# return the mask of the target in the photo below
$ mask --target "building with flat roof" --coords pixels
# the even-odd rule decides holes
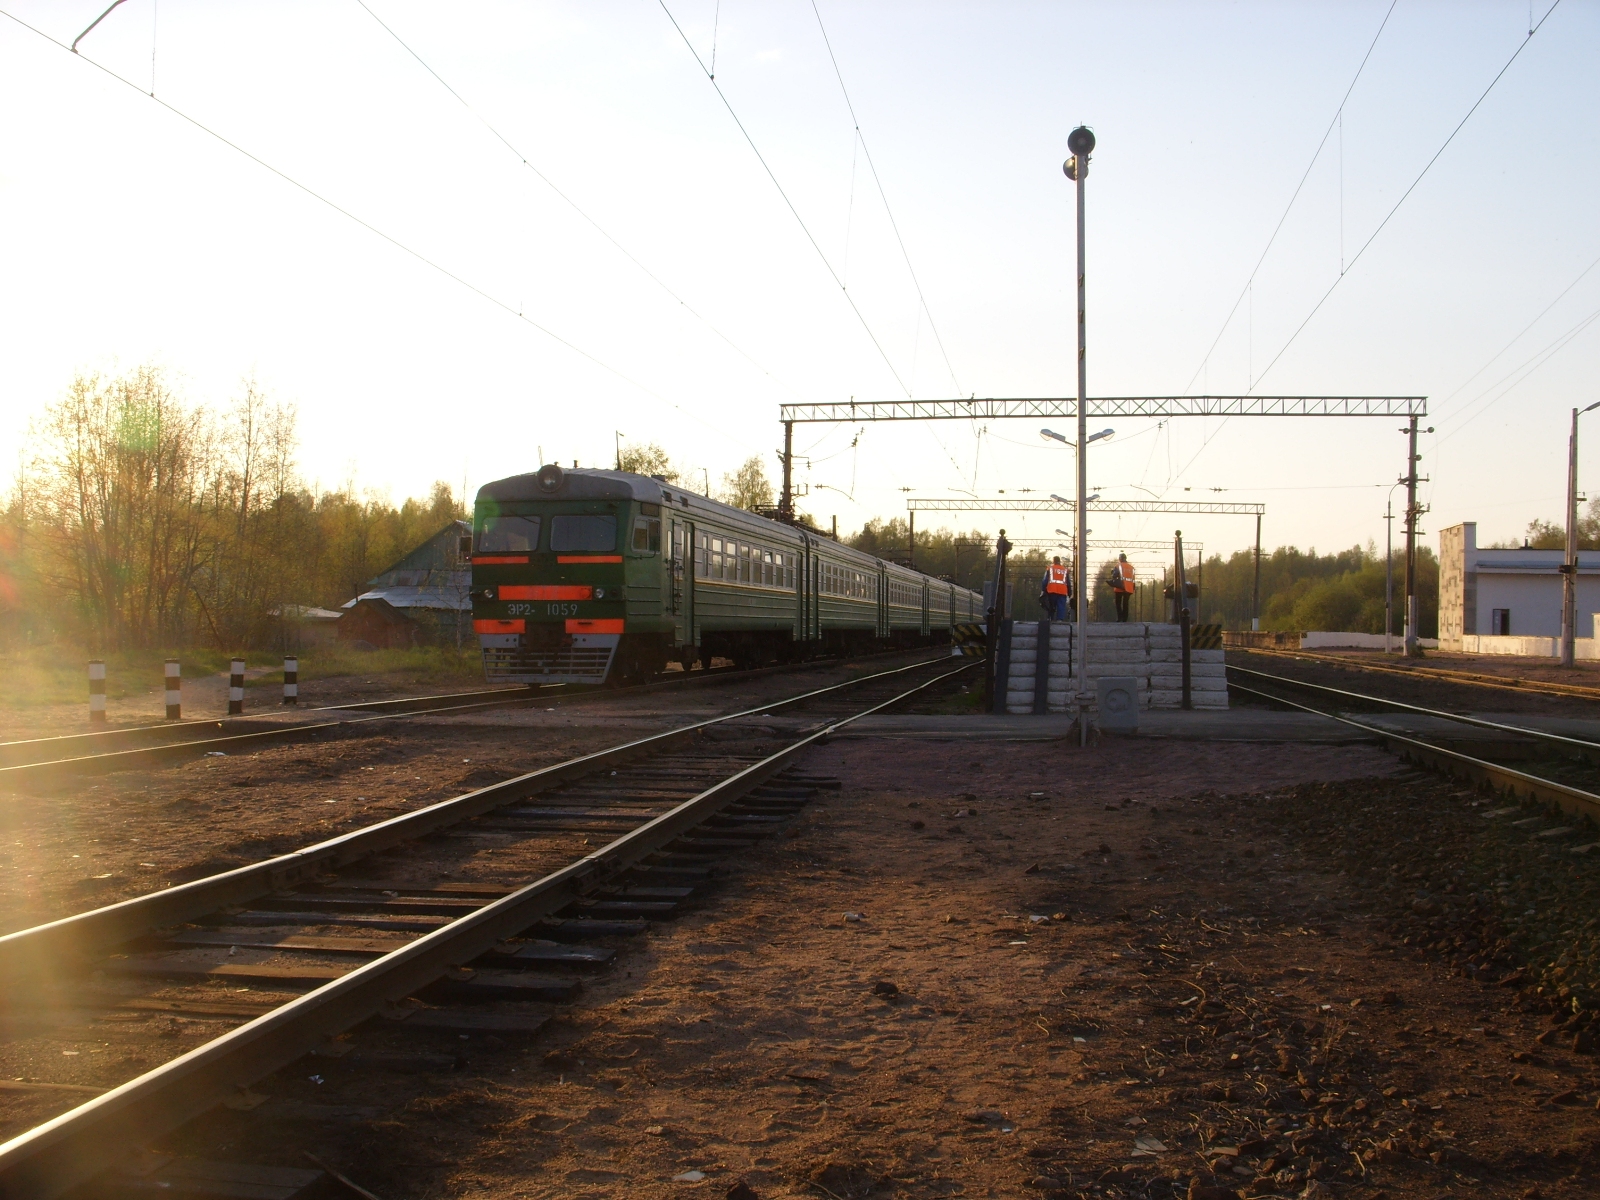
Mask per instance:
[[[1439,645],[1442,650],[1557,656],[1561,630],[1563,549],[1481,548],[1476,545],[1476,522],[1466,522],[1440,530]],[[1596,610],[1600,608],[1600,552],[1588,551],[1579,554],[1576,639],[1593,640]]]

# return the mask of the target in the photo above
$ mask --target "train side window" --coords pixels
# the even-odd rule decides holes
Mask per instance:
[[[773,586],[773,552],[769,550],[761,550],[762,564],[762,577],[761,581],[764,586]]]
[[[632,538],[632,550],[639,553],[659,553],[661,545],[661,523],[658,517],[639,516],[635,519]]]
[[[528,516],[503,515],[486,518],[475,544],[478,553],[505,552],[531,552],[537,550],[541,525],[541,516]]]
[[[695,573],[698,578],[708,578],[708,552],[709,536],[704,532],[698,532],[696,536],[696,554]]]

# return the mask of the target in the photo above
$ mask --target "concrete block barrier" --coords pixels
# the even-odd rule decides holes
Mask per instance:
[[[1181,708],[1182,632],[1174,625],[1135,623],[1090,623],[1086,638],[1077,638],[1071,624],[1047,623],[1050,639],[1044,655],[1049,676],[1043,696],[1044,711],[1069,712],[1076,687],[1076,656],[1086,652],[1087,687],[1094,692],[1100,677],[1117,677],[1133,681],[1129,693],[1141,708]],[[1041,621],[1012,623],[1002,706],[1007,713],[1032,713],[1040,700],[1036,691]],[[1224,650],[1192,650],[1190,655],[1192,704],[1198,708],[1227,708]]]

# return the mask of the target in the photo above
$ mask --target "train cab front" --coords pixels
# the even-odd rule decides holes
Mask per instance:
[[[626,626],[624,542],[632,507],[622,489],[592,473],[568,472],[549,464],[536,473],[503,479],[480,489],[475,507],[472,555],[472,601],[474,625],[483,652],[486,678],[491,682],[537,684],[605,682],[613,668]]]

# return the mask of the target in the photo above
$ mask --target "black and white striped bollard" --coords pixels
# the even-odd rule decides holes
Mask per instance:
[[[91,724],[103,724],[107,722],[106,703],[106,667],[103,660],[92,660],[89,664],[89,703]]]
[[[181,666],[179,660],[166,660],[164,669],[165,681],[165,699],[166,719],[176,721],[181,719]]]
[[[243,713],[245,660],[236,658],[231,661],[228,712],[229,716]]]
[[[286,656],[284,660],[283,677],[283,695],[282,704],[287,705],[298,705],[298,659],[294,656]]]

